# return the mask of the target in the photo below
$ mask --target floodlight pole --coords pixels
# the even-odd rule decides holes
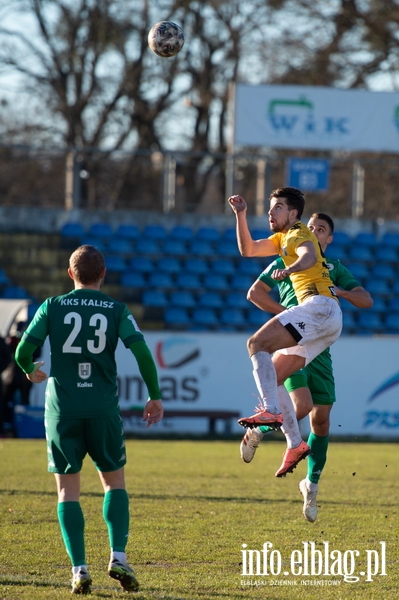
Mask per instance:
[[[364,214],[364,190],[365,170],[360,161],[356,160],[353,165],[352,193],[352,218],[357,219],[362,218]]]
[[[171,153],[167,153],[164,155],[163,174],[163,213],[167,214],[172,211],[175,207],[176,181],[176,161]]]

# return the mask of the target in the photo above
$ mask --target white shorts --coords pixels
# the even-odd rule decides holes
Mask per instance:
[[[304,357],[306,361],[306,365],[324,350],[335,342],[338,338],[342,329],[342,312],[338,302],[334,299],[322,295],[309,297],[304,303],[290,308],[275,316],[280,322],[292,334],[298,345],[277,351],[284,354],[292,354]]]

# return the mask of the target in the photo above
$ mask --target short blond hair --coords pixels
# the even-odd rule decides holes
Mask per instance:
[[[74,280],[75,280],[82,284],[87,285],[93,284],[99,281],[103,276],[105,265],[104,255],[96,248],[90,245],[83,245],[75,250],[70,257],[69,264]]]

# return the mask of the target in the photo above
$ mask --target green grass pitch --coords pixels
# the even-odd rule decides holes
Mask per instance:
[[[237,599],[276,600],[374,600],[399,598],[399,465],[397,444],[331,443],[318,497],[319,515],[314,525],[306,522],[301,513],[302,504],[297,484],[306,474],[305,460],[290,476],[276,480],[274,473],[280,463],[284,445],[282,441],[263,441],[252,464],[244,465],[239,456],[239,441],[128,440],[126,476],[130,500],[131,528],[127,552],[141,585],[141,591],[133,596],[138,600],[233,600]],[[62,543],[56,516],[55,478],[47,472],[45,440],[5,440],[0,442],[0,600],[22,600],[61,599],[70,597],[70,565]],[[97,474],[90,460],[86,459],[82,475],[82,505],[86,520],[87,561],[93,580],[92,598],[119,598],[127,596],[106,574],[109,552],[106,526],[102,519],[102,492]],[[375,572],[366,582],[367,575],[360,577],[358,582],[348,583],[339,575],[299,575],[290,573],[292,556],[311,548],[333,552],[336,568],[351,570],[351,556],[355,563],[354,573]],[[266,569],[277,571],[280,556],[282,572],[276,574],[257,572],[254,559],[252,575],[242,575],[243,560],[249,560],[249,549],[266,560]],[[386,554],[383,560],[381,542],[385,542]],[[270,554],[261,551],[268,541]]]

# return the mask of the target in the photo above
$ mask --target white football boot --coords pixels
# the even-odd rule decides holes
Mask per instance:
[[[251,462],[260,443],[264,435],[257,426],[252,429],[248,428],[241,442],[240,447],[240,454],[242,459],[246,464]]]

